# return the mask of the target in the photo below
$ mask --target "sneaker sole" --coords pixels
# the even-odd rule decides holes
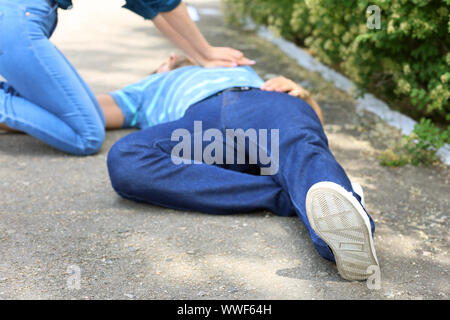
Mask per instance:
[[[368,266],[378,266],[378,262],[373,242],[371,228],[369,218],[360,204],[353,195],[337,184],[329,182],[320,182],[311,187],[306,198],[306,208],[308,219],[313,230],[326,242],[333,252],[335,258],[338,271],[343,278],[351,281],[358,280],[366,280],[372,273],[368,272]]]

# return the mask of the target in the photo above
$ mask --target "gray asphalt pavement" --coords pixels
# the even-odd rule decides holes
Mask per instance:
[[[106,156],[111,145],[131,130],[110,132],[100,153],[94,156],[79,158],[63,154],[26,135],[0,133],[0,299],[449,299],[448,217],[450,192],[448,166],[392,168],[381,167],[375,157],[398,132],[367,112],[356,112],[354,99],[339,91],[316,74],[303,70],[274,46],[251,33],[229,28],[223,22],[218,1],[208,0],[189,0],[200,12],[199,26],[212,44],[236,47],[258,62],[256,69],[263,77],[282,74],[292,78],[310,89],[323,107],[331,149],[353,180],[362,184],[366,193],[367,208],[377,223],[375,242],[381,266],[381,289],[369,289],[365,282],[349,282],[340,278],[334,264],[324,260],[316,253],[304,227],[298,219],[278,217],[268,212],[227,216],[217,216],[171,210],[127,201],[118,197],[111,188],[105,164]],[[114,90],[148,75],[174,49],[149,22],[121,8],[121,0],[98,0],[94,1],[76,1],[74,9],[60,14],[60,25],[53,39],[98,94]]]

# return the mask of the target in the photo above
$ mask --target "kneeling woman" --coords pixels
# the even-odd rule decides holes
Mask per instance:
[[[89,155],[97,152],[103,143],[105,135],[105,117],[95,97],[90,89],[65,57],[49,40],[57,25],[57,8],[67,9],[71,4],[72,0],[0,0],[0,74],[7,82],[0,81],[0,129],[12,129],[25,132],[60,150],[77,155]],[[127,0],[126,7],[147,19],[151,19],[158,28],[200,65],[209,66],[233,66],[239,64],[243,65],[252,63],[240,52],[231,48],[211,47],[202,36],[188,15],[186,8],[180,0]]]
[[[172,70],[177,58],[173,56],[160,68],[160,72],[101,99],[119,110],[123,127],[138,127],[143,129],[121,139],[112,148],[108,157],[108,167],[113,189],[124,198],[182,210],[191,210],[214,214],[229,214],[265,210],[284,216],[297,215],[306,226],[316,249],[323,258],[335,261],[341,275],[348,280],[362,280],[368,277],[368,266],[378,265],[373,242],[374,223],[362,205],[362,199],[354,190],[347,176],[330,151],[322,125],[320,108],[304,89],[288,79],[277,78],[264,83],[250,67],[207,69],[195,66],[187,66]],[[202,161],[202,153],[211,154],[210,145],[202,141],[211,141],[213,137],[226,136],[239,130],[243,133],[277,130],[278,136],[275,144],[271,134],[259,139],[249,134],[244,137],[248,144],[243,148],[234,142],[215,147],[214,163]],[[189,152],[184,153],[172,152],[180,142],[173,138],[175,133],[181,131],[192,138],[190,150],[199,150],[200,156]],[[269,155],[278,153],[276,169],[269,175],[260,175],[259,171],[268,164],[260,155]],[[266,150],[257,156],[250,152],[250,144]],[[234,159],[226,158],[230,147],[234,152]],[[204,133],[196,128],[200,122]]]

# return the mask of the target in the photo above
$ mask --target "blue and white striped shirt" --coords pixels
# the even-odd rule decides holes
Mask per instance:
[[[249,87],[260,88],[264,82],[251,67],[223,68],[205,68],[197,66],[187,66],[163,74],[154,74],[135,84],[130,85],[119,91],[112,92],[111,95],[122,110],[125,116],[125,122],[124,127],[131,127],[144,128],[163,123],[180,119],[190,106],[228,88],[237,87]]]

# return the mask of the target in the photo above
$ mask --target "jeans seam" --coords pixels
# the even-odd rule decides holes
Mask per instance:
[[[4,17],[3,11],[0,10],[0,30],[2,30],[3,26],[3,15]],[[2,44],[2,39],[0,35],[0,56],[3,55]]]
[[[70,148],[74,148],[77,149],[77,147],[72,143],[66,143],[68,142],[64,140],[59,138],[59,136],[54,134],[53,133],[52,131],[48,131],[45,127],[45,129],[39,127],[39,130],[44,133],[51,137],[60,143]],[[38,128],[35,124],[34,122],[30,122],[23,119],[20,119],[20,122],[21,123],[26,125],[34,129]],[[0,121],[1,123],[5,123],[6,125],[6,120],[8,117],[9,116],[5,114],[5,121],[3,122]],[[19,121],[19,120],[13,120],[15,121]],[[72,128],[71,128],[72,130],[74,129]]]

